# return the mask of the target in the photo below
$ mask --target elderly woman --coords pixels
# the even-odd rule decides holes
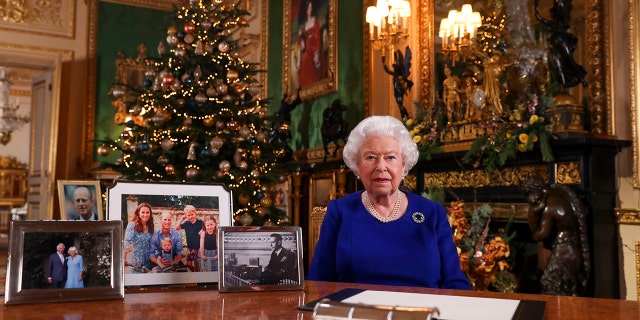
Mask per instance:
[[[451,229],[443,206],[418,195],[400,191],[399,186],[402,180],[418,160],[418,150],[405,126],[398,119],[388,116],[373,116],[363,120],[352,131],[343,150],[344,161],[362,183],[366,189],[329,202],[307,278],[313,280],[460,289],[469,289],[469,282],[460,268],[457,251],[452,239]]]

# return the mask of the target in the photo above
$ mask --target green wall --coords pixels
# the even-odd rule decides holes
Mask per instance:
[[[338,16],[337,30],[338,38],[337,44],[338,58],[338,91],[310,101],[306,101],[296,107],[291,113],[292,123],[291,127],[292,141],[290,145],[294,150],[298,150],[322,146],[320,130],[322,122],[322,113],[336,98],[349,108],[342,117],[349,123],[349,129],[353,128],[363,117],[364,112],[363,65],[363,40],[362,19],[363,5],[362,1],[342,1],[336,0]],[[269,3],[268,94],[271,99],[271,112],[277,111],[283,93],[282,88],[283,8],[283,0],[269,1]]]
[[[95,132],[95,139],[103,139],[108,137],[113,139],[119,137],[122,128],[114,123],[115,108],[111,104],[112,97],[108,95],[115,76],[115,62],[118,51],[122,51],[127,57],[137,58],[137,46],[142,43],[148,48],[148,56],[157,56],[156,50],[158,43],[166,37],[166,31],[171,21],[171,12],[124,5],[100,1],[98,7],[98,26],[96,43],[97,61]],[[113,153],[108,157],[102,157],[94,154],[94,160],[99,161],[115,161],[118,155]]]

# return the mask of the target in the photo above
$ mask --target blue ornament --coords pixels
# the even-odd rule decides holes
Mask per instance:
[[[255,145],[257,142],[256,138],[252,137],[251,136],[248,140],[250,144]]]
[[[144,153],[148,152],[150,149],[150,147],[147,141],[143,141],[139,146],[139,150]]]
[[[190,108],[195,108],[197,105],[196,101],[192,99],[190,99],[186,101],[186,106]]]
[[[145,79],[143,82],[144,87],[149,88],[152,86],[152,81],[148,79]]]
[[[211,155],[211,153],[209,149],[205,148],[201,150],[201,156],[208,157],[212,156]]]
[[[177,38],[182,40],[183,38],[184,40],[185,34],[183,31],[179,31],[176,36],[177,36]]]
[[[259,200],[263,198],[264,197],[264,193],[262,191],[258,191],[260,192],[257,192],[255,197],[256,197],[257,200]]]
[[[184,80],[186,81],[183,81],[187,84],[189,84],[193,83],[193,79],[190,77]]]

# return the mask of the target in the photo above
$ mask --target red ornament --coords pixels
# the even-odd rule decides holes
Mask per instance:
[[[196,29],[196,25],[192,22],[186,22],[184,25],[184,31],[188,34],[192,34]]]

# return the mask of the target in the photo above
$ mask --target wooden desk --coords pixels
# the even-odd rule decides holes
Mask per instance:
[[[640,319],[640,303],[635,301],[594,298],[563,297],[525,294],[508,294],[481,292],[367,285],[306,281],[304,291],[283,291],[228,293],[220,293],[216,290],[195,289],[163,290],[155,290],[151,292],[125,294],[125,300],[54,303],[27,305],[15,305],[5,306],[0,312],[0,319],[133,319],[167,319],[176,320],[181,319],[270,320],[293,319],[291,320],[312,319],[312,312],[297,310],[297,306],[346,288],[354,288],[421,293],[528,300],[541,300],[547,302],[545,319]]]

